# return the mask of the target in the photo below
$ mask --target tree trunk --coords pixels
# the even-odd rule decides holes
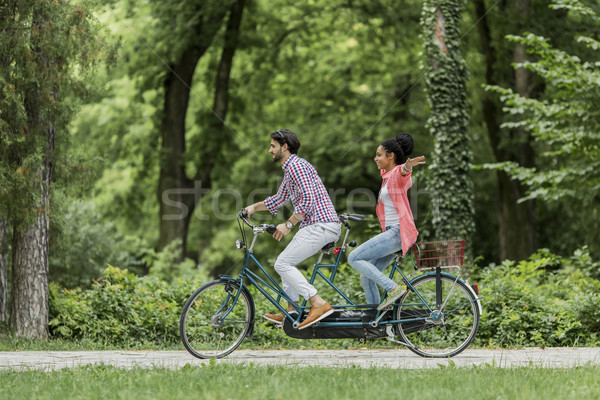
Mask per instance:
[[[515,201],[525,196],[526,189],[519,181],[511,180],[511,194],[515,202],[515,215],[511,222],[515,222],[513,228],[517,233],[510,243],[508,250],[512,255],[508,254],[508,258],[519,260],[529,257],[538,247],[538,238],[536,228],[536,200],[531,200],[519,204]],[[535,153],[532,146],[533,140],[531,133],[519,128],[511,132],[515,149],[513,160],[528,168],[535,167]],[[523,68],[517,68],[515,72],[515,86],[518,93],[523,97],[532,97],[534,86],[531,72]],[[530,13],[530,0],[517,0],[517,6],[521,21],[528,21]],[[513,57],[513,63],[522,63],[527,59],[524,45],[519,43],[515,47]]]
[[[245,0],[238,0],[232,5],[226,30],[224,46],[216,77],[214,102],[205,133],[206,140],[202,149],[198,149],[203,155],[194,180],[189,179],[185,174],[182,158],[185,153],[185,118],[193,73],[200,58],[208,48],[207,46],[177,65],[186,73],[178,76],[185,78],[185,86],[178,78],[167,86],[165,106],[165,119],[163,125],[163,156],[170,155],[167,159],[161,157],[161,175],[159,185],[160,214],[161,218],[159,250],[175,240],[179,240],[181,245],[179,260],[183,259],[187,242],[187,234],[191,217],[202,194],[211,187],[211,174],[216,160],[227,137],[224,132],[226,115],[228,107],[229,81],[233,58],[238,43],[239,33]]]
[[[511,179],[504,171],[497,171],[497,178],[498,190],[499,195],[497,205],[499,244],[499,255],[501,260],[506,259],[521,260],[526,258],[537,249],[538,243],[536,229],[536,206],[533,200],[518,204],[519,199],[525,196],[525,188],[516,180]],[[506,133],[501,130],[500,125],[502,121],[502,107],[485,92],[482,100],[483,116],[487,127],[488,135],[497,162],[510,161],[515,161],[524,166],[534,166],[534,152],[531,145],[532,139],[527,132],[510,131],[508,145],[503,142],[503,137]],[[493,45],[483,0],[475,0],[475,6],[479,33],[486,62],[486,83],[490,85],[498,85],[496,66],[497,62],[496,50]],[[532,89],[531,76],[526,70],[519,68],[514,73],[516,90],[523,96],[529,97]],[[525,60],[525,48],[519,43],[513,50],[513,62],[520,62]],[[523,19],[527,18],[529,7],[529,1],[520,1],[518,5],[519,17]],[[518,141],[514,138],[526,138]]]
[[[8,252],[8,230],[6,222],[3,218],[0,218],[0,322],[7,322],[8,318],[8,305],[7,301],[8,297],[7,266],[8,258],[7,254]]]
[[[182,55],[174,64],[170,66],[164,82],[165,90],[163,115],[160,129],[161,137],[160,172],[157,194],[160,207],[159,212],[160,220],[158,249],[162,250],[173,241],[179,240],[179,260],[183,260],[187,238],[187,231],[194,207],[198,199],[194,190],[194,182],[186,176],[183,158],[186,150],[185,122],[194,72],[199,60],[209,48],[226,14],[227,9],[218,7],[214,15],[197,18],[197,24],[194,28],[198,40],[191,41],[189,47],[183,50]]]
[[[225,121],[228,109],[229,99],[229,88],[230,76],[234,55],[238,45],[239,35],[245,0],[238,0],[232,5],[225,35],[225,41],[221,57],[216,76],[214,100],[213,101],[213,107],[209,115],[209,120],[202,152],[203,156],[195,179],[200,180],[203,187],[211,187],[211,172],[219,155],[223,145],[232,133],[226,132],[226,126]]]
[[[189,206],[194,202],[189,199],[189,189],[191,184],[185,173],[183,162],[183,156],[185,152],[185,120],[193,74],[199,59],[206,49],[194,48],[184,51],[182,58],[173,66],[167,75],[165,83],[165,95],[163,117],[161,127],[161,139],[160,172],[158,188],[158,198],[160,206],[160,233],[158,247],[160,251],[170,243],[177,239],[181,240],[181,258],[183,258],[183,251],[187,236],[187,228],[192,212]]]
[[[54,129],[51,123],[47,123],[46,145],[46,156],[41,170],[38,176],[34,178],[39,186],[39,198],[35,205],[33,220],[14,227],[13,232],[10,327],[13,334],[24,337],[45,339],[48,335],[48,317],[49,313],[48,304],[49,295],[48,268],[49,218],[48,212],[50,203],[50,186],[52,175],[51,155],[54,150]],[[36,116],[39,109],[32,109],[30,115]],[[29,106],[36,104],[35,99]]]
[[[46,339],[48,335],[49,298],[48,261],[50,189],[53,171],[52,160],[54,156],[55,130],[52,113],[42,106],[42,99],[47,92],[43,92],[39,83],[33,79],[28,85],[25,91],[24,106],[27,117],[27,129],[26,136],[32,137],[32,143],[41,149],[42,160],[37,168],[27,176],[30,181],[35,200],[31,205],[31,214],[20,221],[15,221],[13,225],[11,299],[10,329],[13,334],[24,337]],[[50,58],[54,55],[43,37],[43,26],[46,22],[46,10],[41,7],[33,10],[31,29],[38,34],[32,34],[31,46],[35,68],[41,71],[47,70],[56,60]],[[58,90],[48,92],[55,102],[58,98]]]
[[[13,229],[13,251],[10,324],[11,332],[17,336],[32,338],[47,338],[48,332],[48,299],[49,295],[48,282],[48,215],[43,206],[37,214],[35,222],[23,230]]]

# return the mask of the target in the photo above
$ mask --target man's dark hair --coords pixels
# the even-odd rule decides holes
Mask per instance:
[[[401,133],[394,138],[385,140],[380,144],[385,150],[388,153],[394,153],[395,157],[395,163],[398,165],[404,164],[410,154],[412,154],[414,147],[414,141],[411,135],[407,133]]]
[[[277,141],[282,147],[284,144],[288,144],[288,149],[291,154],[297,154],[301,144],[295,133],[290,130],[286,129],[281,129],[276,131],[275,131],[270,134],[271,139]]]

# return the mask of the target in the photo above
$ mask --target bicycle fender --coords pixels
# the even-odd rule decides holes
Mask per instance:
[[[465,283],[467,286],[467,287],[475,297],[476,299],[477,304],[479,312],[479,315],[482,316],[482,307],[479,295],[476,293],[472,287],[468,282],[469,281],[465,281]]]
[[[458,278],[458,281],[462,282],[468,289],[476,300],[477,308],[480,316],[482,316],[483,312],[482,311],[482,306],[480,301],[480,297],[476,294],[474,290],[468,282],[463,280],[460,278]],[[435,276],[435,272],[428,272],[428,273],[420,275],[414,278],[410,281],[411,283],[417,279],[422,277],[425,276]],[[456,276],[448,273],[446,272],[441,272],[441,275],[448,277],[452,279],[456,279]]]
[[[251,340],[253,333],[255,321],[255,304],[252,296],[247,287],[243,286],[242,290],[246,293],[250,301],[251,311],[250,329],[246,335]],[[219,280],[225,281],[233,283],[239,287],[240,285],[239,280],[230,276],[226,275],[219,275]]]

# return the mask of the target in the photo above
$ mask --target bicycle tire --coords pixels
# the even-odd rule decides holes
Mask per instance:
[[[215,280],[204,285],[195,291],[184,305],[180,319],[180,336],[183,344],[187,351],[197,358],[205,359],[210,358],[221,358],[231,353],[241,344],[251,329],[253,312],[253,302],[250,294],[245,290],[240,290],[239,284],[226,280]]]
[[[420,326],[415,326],[415,322],[396,325],[400,338],[407,344],[409,349],[420,356],[431,358],[445,358],[455,356],[468,347],[475,337],[478,329],[480,316],[475,296],[465,283],[454,276],[442,273],[441,277],[443,298],[447,302],[441,313],[437,312],[439,320],[434,320],[434,314],[426,308],[421,300],[414,291],[410,290],[402,299],[402,303],[395,308],[395,319],[401,319],[401,315],[421,315],[425,312],[429,318],[423,321]],[[427,274],[415,278],[411,283],[435,313],[436,293],[436,279],[435,274]],[[449,298],[448,293],[453,284],[454,288]]]

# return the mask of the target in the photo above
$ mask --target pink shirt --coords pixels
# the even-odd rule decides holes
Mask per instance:
[[[411,175],[412,171],[408,172],[406,175],[402,176],[401,171],[401,166],[399,165],[388,172],[382,169],[380,172],[383,179],[382,186],[387,183],[387,189],[400,219],[400,232],[402,244],[402,250],[403,254],[407,254],[408,250],[416,241],[418,234],[408,200],[407,191],[412,185]],[[385,214],[383,202],[379,200],[376,208],[376,212],[380,222],[383,231],[385,231],[386,224],[385,221]]]

